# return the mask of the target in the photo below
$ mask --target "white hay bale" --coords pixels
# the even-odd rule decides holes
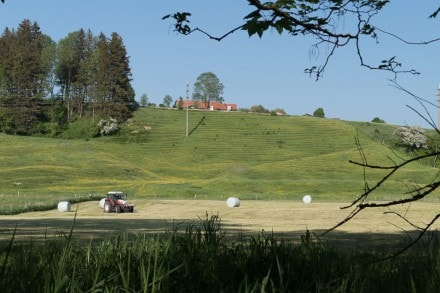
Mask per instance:
[[[240,199],[236,197],[230,197],[228,198],[226,203],[228,207],[232,208],[233,207],[239,207],[240,205]]]
[[[313,198],[309,195],[305,195],[303,198],[303,202],[307,204],[311,203],[312,199]]]
[[[70,212],[71,210],[71,203],[67,201],[63,201],[58,203],[58,211],[61,212]]]
[[[99,203],[100,208],[103,209],[104,209],[104,206],[106,198],[102,198]]]

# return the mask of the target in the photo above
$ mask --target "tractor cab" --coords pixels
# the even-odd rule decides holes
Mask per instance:
[[[118,191],[111,191],[107,193],[107,198],[109,199],[113,199],[114,201],[121,200],[126,200],[127,198],[127,193],[122,192]]]

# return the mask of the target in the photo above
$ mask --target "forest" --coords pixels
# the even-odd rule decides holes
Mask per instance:
[[[19,135],[48,135],[55,136],[62,131],[72,122],[86,118],[96,120],[96,124],[101,119],[110,119],[122,122],[129,118],[137,107],[134,90],[131,85],[131,71],[125,46],[120,35],[114,32],[108,37],[102,33],[95,35],[89,30],[82,29],[68,33],[66,37],[56,42],[41,31],[38,23],[25,19],[15,28],[6,28],[0,36],[0,132]]]

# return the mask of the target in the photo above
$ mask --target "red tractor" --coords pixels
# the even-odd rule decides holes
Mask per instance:
[[[130,204],[127,204],[126,200],[127,198],[127,194],[123,192],[115,191],[111,191],[107,193],[107,197],[103,199],[104,201],[103,208],[105,212],[109,213],[114,212],[119,213],[124,212],[128,212],[133,213],[134,209],[134,205]]]

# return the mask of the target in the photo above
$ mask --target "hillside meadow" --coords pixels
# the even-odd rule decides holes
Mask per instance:
[[[81,139],[71,139],[28,137],[0,135],[0,196],[3,201],[3,209],[14,209],[16,205],[30,206],[94,195],[100,196],[110,190],[122,190],[127,192],[131,198],[190,199],[206,199],[221,200],[231,196],[237,196],[243,199],[285,200],[298,199],[309,193],[315,200],[350,201],[362,192],[365,183],[363,169],[348,162],[362,160],[354,140],[357,136],[369,163],[377,165],[389,165],[407,158],[407,154],[391,147],[385,140],[392,141],[390,134],[392,126],[372,123],[356,123],[310,117],[278,116],[261,115],[241,112],[221,112],[189,111],[189,136],[186,138],[186,111],[146,108],[135,111],[135,116],[125,123],[117,136]],[[373,195],[372,199],[389,199],[399,197],[410,188],[426,182],[437,175],[438,170],[426,164],[415,163],[392,177]],[[386,173],[366,169],[366,179],[370,186]],[[437,193],[430,196],[429,200],[437,200]]]
[[[116,136],[95,138],[86,135],[82,139],[74,138],[74,127],[63,134],[63,139],[0,135],[0,196],[2,200],[0,222],[0,288],[7,292],[93,292],[291,292],[439,292],[440,252],[436,224],[415,247],[398,257],[388,258],[419,234],[414,225],[424,226],[438,212],[438,191],[423,202],[394,207],[391,214],[389,209],[370,209],[325,236],[316,236],[345,218],[351,211],[339,209],[362,192],[365,177],[370,186],[385,174],[351,165],[348,160],[361,160],[355,141],[357,137],[370,164],[388,165],[406,158],[407,154],[394,145],[391,125],[359,123],[309,117],[272,116],[235,112],[189,112],[189,137],[186,137],[186,111],[147,108],[138,110]],[[389,179],[372,197],[375,201],[399,198],[409,189],[436,178],[438,171],[426,162],[417,162]],[[101,198],[109,189],[129,192],[129,200],[136,205],[134,213],[104,213],[96,201],[73,204],[73,211],[61,213],[54,209],[60,200],[75,202]],[[241,200],[240,208],[227,208],[225,198],[237,195]],[[301,200],[304,194],[312,194],[313,202],[305,205]],[[395,213],[403,214],[413,222],[409,223]]]

